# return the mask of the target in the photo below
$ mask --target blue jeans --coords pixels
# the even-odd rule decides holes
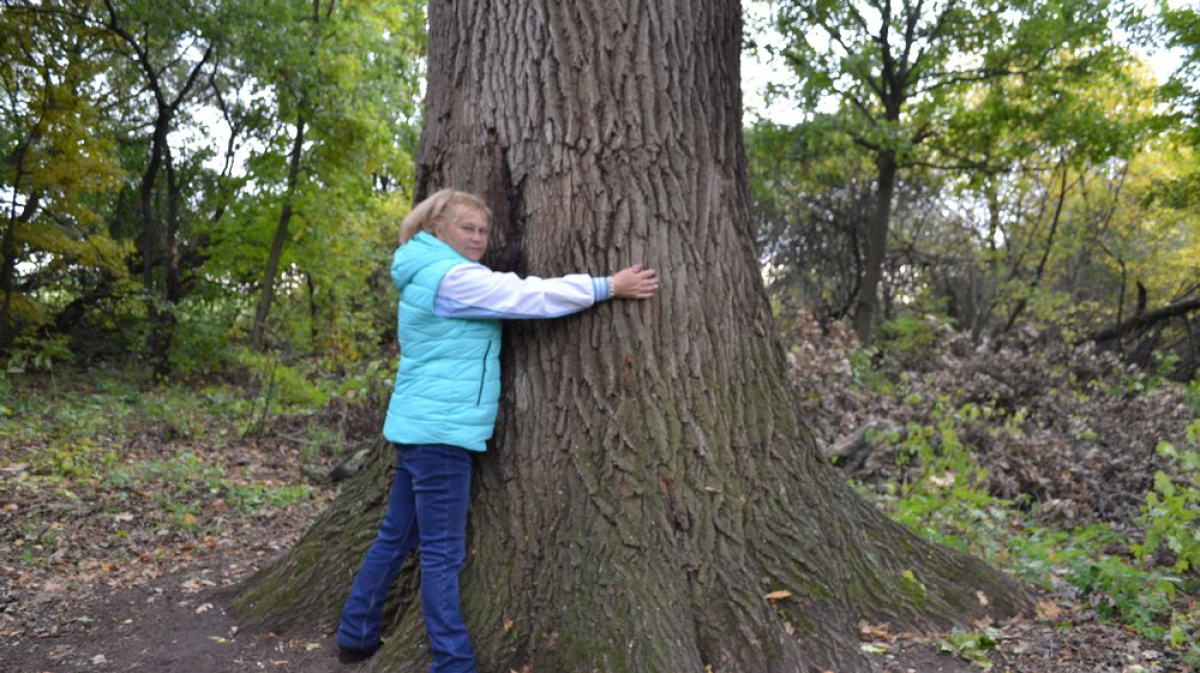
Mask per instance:
[[[471,456],[468,450],[446,445],[396,445],[398,455],[396,472],[387,511],[377,536],[368,551],[343,609],[336,641],[341,648],[370,649],[379,646],[383,604],[408,552],[420,545],[420,590],[423,613],[433,656],[431,673],[475,673],[475,655],[461,614],[458,581],[466,550],[466,524],[471,473]]]

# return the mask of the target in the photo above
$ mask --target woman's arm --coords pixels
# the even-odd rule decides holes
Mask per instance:
[[[614,298],[645,299],[651,297],[658,283],[654,270],[644,269],[639,265],[625,269],[611,277],[593,277],[582,274],[573,274],[558,278],[520,277],[515,274],[495,272],[479,264],[464,264],[452,268],[442,280],[435,303],[435,312],[444,317],[487,319],[518,319],[558,317],[583,310],[600,301]]]

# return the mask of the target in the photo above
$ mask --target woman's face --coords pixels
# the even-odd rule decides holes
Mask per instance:
[[[487,247],[490,226],[484,213],[472,210],[468,210],[464,215],[456,220],[445,225],[437,232],[436,237],[444,242],[461,255],[472,261],[480,261]]]

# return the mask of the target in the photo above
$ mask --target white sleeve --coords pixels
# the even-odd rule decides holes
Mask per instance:
[[[434,307],[435,313],[442,317],[488,319],[548,318],[566,315],[586,309],[599,301],[611,298],[611,279],[602,277],[596,278],[582,274],[573,274],[558,278],[520,277],[513,273],[495,272],[480,264],[463,264],[451,268],[444,277],[439,287]]]

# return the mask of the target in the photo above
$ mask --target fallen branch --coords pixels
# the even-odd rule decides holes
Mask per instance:
[[[1158,309],[1137,315],[1117,325],[1100,330],[1089,335],[1078,341],[1075,345],[1090,341],[1101,343],[1107,342],[1132,331],[1145,329],[1165,320],[1185,315],[1193,311],[1200,310],[1200,297],[1195,297],[1190,299],[1177,302]]]

